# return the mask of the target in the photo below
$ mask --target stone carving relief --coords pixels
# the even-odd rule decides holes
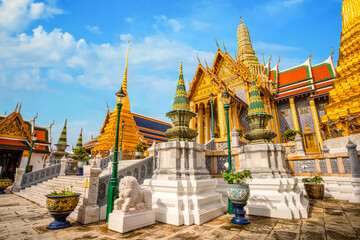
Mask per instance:
[[[131,176],[127,176],[120,180],[119,189],[119,197],[114,203],[114,212],[117,211],[127,213],[132,209],[137,210],[143,211],[144,210],[148,210],[152,208],[152,195],[151,191],[140,187],[137,181],[137,179]]]

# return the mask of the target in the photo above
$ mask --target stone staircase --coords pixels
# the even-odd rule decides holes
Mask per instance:
[[[76,208],[69,216],[69,217],[77,221],[78,209],[83,203],[83,199],[85,190],[85,183],[86,177],[82,176],[69,175],[65,176],[59,176],[37,184],[27,187],[19,192],[13,192],[20,196],[38,204],[45,207],[46,205],[46,199],[45,195],[50,193],[53,191],[61,191],[65,189],[70,189],[74,192],[82,194],[80,196],[79,202]],[[140,160],[126,160],[124,161],[119,161],[118,168],[119,170],[126,167],[136,163]],[[106,175],[112,173],[109,173],[109,169],[105,168],[100,176]]]

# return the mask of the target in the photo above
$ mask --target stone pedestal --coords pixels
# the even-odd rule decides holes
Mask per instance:
[[[98,205],[97,204],[98,191],[99,181],[99,176],[102,171],[100,168],[91,168],[91,166],[84,166],[85,170],[89,173],[87,177],[89,177],[89,186],[86,190],[84,198],[83,205],[80,206],[78,212],[78,217],[77,221],[81,223],[82,224],[87,224],[97,222],[100,220],[100,210]]]
[[[156,168],[152,179],[145,180],[143,186],[151,190],[153,194],[152,197],[153,206],[156,216],[156,220],[162,222],[174,225],[188,225],[197,224],[199,225],[225,213],[226,206],[221,199],[221,195],[215,192],[217,183],[216,179],[211,179],[209,173],[206,169],[205,164],[205,146],[194,142],[176,141],[162,143],[152,146],[152,152],[157,155],[155,164]]]
[[[353,187],[353,189],[352,190],[349,198],[349,202],[353,202],[358,203],[360,202],[360,178],[353,178],[351,179],[351,183]]]
[[[254,179],[249,181],[250,189],[250,197],[247,205],[245,208],[248,214],[253,215],[291,219],[296,218],[307,218],[308,214],[309,202],[304,196],[298,185],[299,180],[291,175],[285,164],[285,148],[280,144],[265,143],[267,144],[256,144],[243,146],[238,149],[240,168],[250,170],[253,174]]]
[[[60,174],[58,175],[62,176],[65,176],[66,174],[66,170],[68,163],[68,161],[66,157],[64,155],[62,159],[61,157],[60,164],[61,162]]]
[[[153,210],[143,211],[132,213],[126,213],[114,210],[113,212],[109,214],[109,220],[108,229],[122,233],[124,233],[137,229],[154,224],[155,224],[155,214]]]
[[[231,133],[231,148],[236,148],[240,147],[239,139],[239,135],[238,131],[234,128],[232,132]]]
[[[294,141],[295,141],[297,150],[297,155],[305,155],[304,147],[303,143],[303,139],[301,135],[300,134],[296,134]]]
[[[25,169],[21,168],[18,168],[16,172],[16,176],[13,186],[11,190],[13,192],[20,192],[21,188],[21,184],[23,176],[25,172]]]

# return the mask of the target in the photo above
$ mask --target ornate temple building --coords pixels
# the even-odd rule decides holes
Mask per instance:
[[[16,172],[16,168],[20,168],[20,165],[25,168],[29,155],[32,143],[32,135],[36,132],[37,138],[35,141],[29,165],[29,171],[43,168],[45,161],[51,150],[51,128],[52,124],[48,126],[41,126],[34,124],[38,114],[32,120],[24,120],[20,114],[21,104],[18,109],[18,105],[10,115],[0,115],[0,178],[8,178],[13,180]]]
[[[208,66],[205,59],[205,67],[199,62],[198,66],[188,92],[188,97],[190,104],[190,109],[198,114],[197,118],[192,120],[190,126],[198,132],[197,142],[204,143],[211,139],[213,129],[216,138],[224,139],[226,135],[225,116],[221,94],[223,90],[227,89],[231,96],[229,116],[230,120],[230,129],[237,129],[244,133],[249,131],[249,125],[244,121],[244,117],[248,115],[249,92],[251,79],[255,78],[259,87],[266,112],[275,117],[268,122],[268,128],[277,134],[274,143],[283,143],[282,136],[286,129],[291,129],[314,134],[309,143],[305,142],[304,145],[313,147],[307,149],[308,153],[319,152],[323,144],[320,126],[320,119],[324,114],[324,108],[328,103],[328,96],[335,78],[335,69],[332,59],[332,54],[323,62],[315,65],[311,64],[311,56],[302,64],[283,71],[279,71],[280,56],[277,65],[271,68],[270,62],[260,64],[253,48],[248,28],[241,20],[237,33],[237,40],[238,50],[233,59],[224,46],[223,52],[217,43],[217,51],[211,67]],[[211,114],[210,93],[213,99],[213,110],[214,126],[211,126]]]
[[[344,0],[342,7],[342,28],[338,64],[336,71],[337,75],[334,83],[334,87],[329,94],[329,105],[325,107],[326,115],[321,117],[324,138],[331,138],[353,134],[360,132],[360,2],[355,0]]]
[[[128,46],[126,61],[122,85],[122,88],[126,96],[122,101],[123,106],[122,107],[120,116],[119,137],[119,146],[121,142],[120,139],[122,133],[123,137],[122,149],[124,154],[123,159],[135,159],[135,151],[134,147],[141,142],[145,148],[153,143],[153,141],[160,142],[164,142],[169,139],[165,137],[164,133],[167,129],[172,127],[171,124],[167,123],[151,118],[130,112],[130,102],[127,90],[127,70],[129,50],[129,44]],[[104,156],[110,153],[111,148],[114,148],[117,119],[117,111],[116,107],[112,112],[108,109],[103,125],[99,133],[101,134],[83,145],[87,151],[91,151],[92,155],[100,153]],[[123,131],[121,134],[122,128],[122,121],[123,123]],[[116,102],[119,102],[119,98],[117,98]]]

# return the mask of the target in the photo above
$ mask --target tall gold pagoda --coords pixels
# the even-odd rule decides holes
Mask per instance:
[[[124,159],[134,158],[133,153],[135,152],[134,147],[138,144],[142,142],[142,137],[139,133],[139,131],[136,127],[136,123],[130,110],[130,104],[127,89],[127,70],[129,50],[129,41],[128,43],[126,62],[122,84],[122,88],[126,96],[122,101],[123,105],[121,110],[120,119],[120,125],[122,121],[124,121],[123,136],[123,144],[122,148],[124,153]],[[94,147],[92,150],[93,155],[100,152],[103,156],[107,155],[112,147],[114,147],[116,130],[117,118],[117,112],[116,108],[111,112],[108,110],[107,116],[106,116],[103,128],[101,130],[101,135],[98,139],[98,143]],[[121,142],[119,138],[119,148],[120,150],[120,142]],[[116,102],[119,102],[119,98],[117,98]],[[120,139],[121,133],[120,131],[119,137]],[[121,131],[121,125],[119,130]]]
[[[359,132],[360,128],[359,118],[360,114],[360,31],[360,1],[356,0],[344,0],[342,7],[342,22],[343,28],[341,34],[341,40],[340,44],[338,66],[336,69],[337,74],[333,89],[329,93],[330,100],[329,105],[325,107],[326,113],[321,119],[323,126],[329,137],[335,137],[348,135],[354,133]]]

